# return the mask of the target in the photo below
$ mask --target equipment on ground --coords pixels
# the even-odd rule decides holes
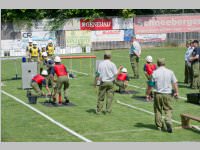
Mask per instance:
[[[181,115],[182,128],[191,128],[190,124],[190,120],[192,120],[200,122],[200,117],[193,116],[189,114],[181,114],[180,117]]]
[[[30,84],[32,79],[36,74],[37,76],[37,62],[25,62],[27,63],[22,63],[22,89],[30,89],[32,88]]]
[[[200,105],[200,93],[189,93],[191,94],[187,94],[187,102]]]

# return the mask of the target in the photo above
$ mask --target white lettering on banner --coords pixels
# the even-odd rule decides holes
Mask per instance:
[[[82,27],[107,27],[111,26],[111,23],[109,22],[82,22]]]
[[[186,25],[190,26],[199,24],[200,26],[200,19],[194,20],[179,20],[172,18],[169,20],[157,20],[153,19],[149,21],[144,22],[144,26],[162,26],[160,25],[165,26],[165,25],[169,26],[174,25],[172,26],[181,25]]]
[[[32,40],[37,42],[38,43],[38,47],[41,47],[42,45],[46,45],[49,39],[51,39],[52,40],[54,45],[56,44],[56,42],[55,31],[39,31],[35,32],[23,32],[21,33],[22,37],[21,42],[21,49],[26,49],[27,44],[28,46],[28,41],[30,37]]]
[[[96,42],[107,41],[123,41],[124,39],[124,30],[102,30],[98,31],[92,31],[92,39],[91,37],[92,42]]]
[[[136,37],[139,42],[158,42],[165,41],[167,36],[166,34],[137,34]]]
[[[134,20],[134,25],[135,33],[138,34],[156,34],[165,33],[192,32],[200,32],[200,15],[181,15],[169,16],[165,16],[159,15],[161,16],[154,16],[140,17],[136,17]]]

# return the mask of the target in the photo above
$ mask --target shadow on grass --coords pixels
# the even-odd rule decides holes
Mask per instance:
[[[90,109],[86,110],[86,112],[96,114],[96,110],[94,109]]]
[[[178,87],[181,88],[186,88],[190,89],[190,86],[187,84],[183,82],[178,82]]]
[[[191,89],[190,86],[186,85],[182,85],[178,84],[179,89],[180,88],[184,88]]]
[[[141,128],[146,128],[154,130],[157,130],[157,127],[153,124],[147,124],[141,123],[137,123],[133,126]]]
[[[11,81],[18,80],[22,80],[22,78],[20,77],[16,77],[18,78],[14,77],[12,78],[2,79],[2,81]]]
[[[195,133],[200,135],[200,131],[196,129],[190,128],[185,128],[187,129],[183,129],[186,130],[191,131]]]
[[[144,96],[136,96],[134,95],[130,98],[132,98],[139,101],[146,102],[147,102],[146,99],[146,97]]]

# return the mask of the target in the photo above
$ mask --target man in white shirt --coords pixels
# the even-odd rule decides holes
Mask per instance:
[[[111,54],[109,53],[105,53],[104,56],[104,61],[101,62],[98,67],[98,71],[99,77],[98,77],[100,81],[98,96],[97,106],[96,113],[99,114],[102,112],[104,100],[105,99],[105,95],[107,96],[106,107],[106,112],[111,113],[112,109],[111,107],[113,99],[114,93],[113,86],[114,88],[114,81],[117,75],[123,67],[124,66],[120,66],[118,70],[116,66],[112,61],[111,63]]]
[[[187,50],[185,54],[185,76],[184,83],[189,84],[190,83],[191,85],[192,77],[192,70],[191,63],[189,59],[192,53],[194,48],[193,45],[192,40],[188,40],[190,41],[187,41],[186,46]]]
[[[175,92],[174,93],[175,98],[176,97],[178,97],[178,91],[177,80],[173,72],[165,67],[165,60],[164,58],[160,58],[157,62],[158,68],[153,72],[152,77],[155,82],[155,88],[156,92],[154,92],[154,107],[155,119],[155,123],[159,130],[167,130],[167,132],[172,133],[172,118],[171,120],[172,114],[172,108],[170,103],[172,100],[172,95],[171,97],[172,91],[172,85]],[[165,115],[165,119],[166,120],[162,121],[162,116],[164,110]]]
[[[131,47],[129,52],[130,56],[130,60],[133,72],[133,78],[138,79],[139,79],[139,58],[141,54],[141,47],[138,41],[137,41],[135,36],[132,37],[132,42]]]

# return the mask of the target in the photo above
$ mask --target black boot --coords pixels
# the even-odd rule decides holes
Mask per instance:
[[[65,101],[63,104],[68,105],[69,104],[69,100],[68,97],[64,97]]]

